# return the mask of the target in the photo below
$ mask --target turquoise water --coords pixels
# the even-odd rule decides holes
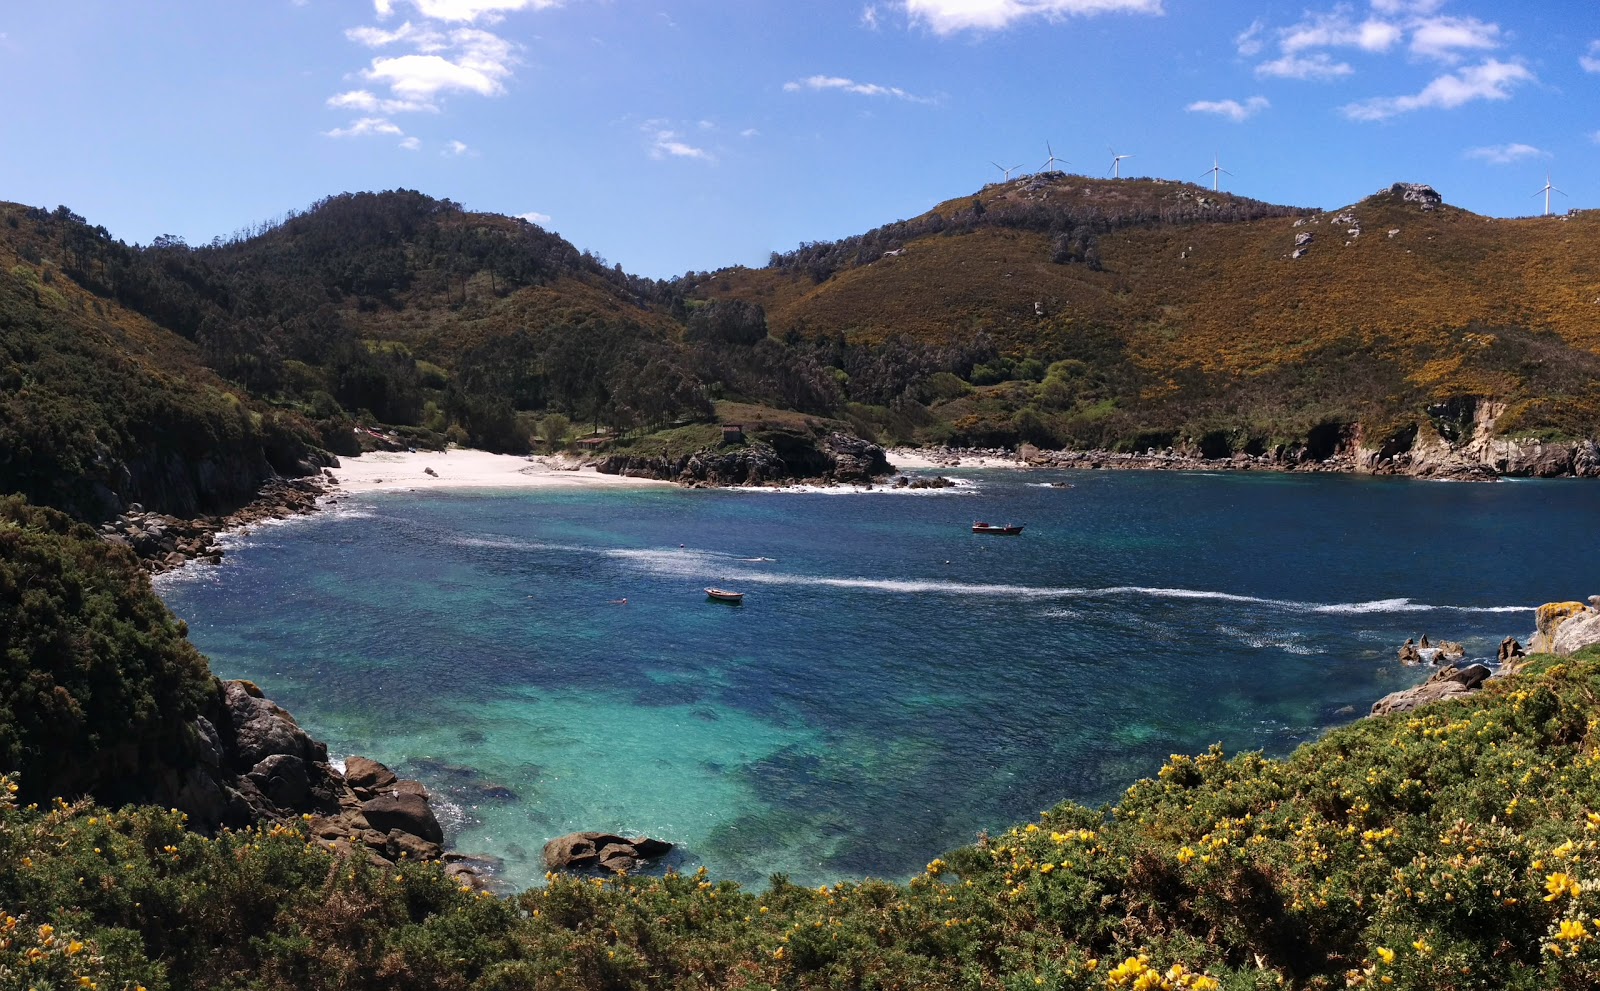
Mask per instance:
[[[1107,802],[1169,755],[1211,745],[1280,753],[1366,711],[1374,699],[1423,677],[1393,659],[1406,636],[1459,639],[1473,656],[1492,656],[1502,636],[1528,637],[1535,604],[1595,592],[1590,531],[1600,489],[1577,481],[1452,485],[1347,476],[967,472],[959,489],[913,494],[649,490],[379,494],[239,539],[223,565],[161,579],[160,590],[221,676],[253,678],[338,754],[367,754],[427,783],[439,796],[455,845],[503,858],[505,880],[520,886],[541,879],[544,840],[579,828],[648,833],[680,844],[671,863],[755,884],[779,870],[808,885],[860,876],[905,877],[942,852],[1068,799]],[[1028,524],[1020,538],[971,535],[973,519]],[[707,584],[745,591],[742,607],[707,602]]]

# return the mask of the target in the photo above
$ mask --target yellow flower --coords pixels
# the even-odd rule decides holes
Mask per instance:
[[[1568,874],[1561,872],[1556,872],[1547,876],[1545,887],[1549,893],[1544,900],[1548,902],[1558,900],[1564,893],[1575,898],[1581,894],[1581,888],[1578,882]]]
[[[1177,860],[1182,864],[1186,864],[1196,857],[1196,851],[1185,844],[1179,851],[1177,855]]]
[[[1377,947],[1376,952],[1378,956],[1384,964],[1392,964],[1395,958],[1395,951],[1386,947]]]
[[[1581,919],[1565,919],[1560,925],[1560,938],[1570,941],[1577,941],[1586,938],[1588,933],[1584,924]]]
[[[1432,952],[1432,947],[1423,939],[1418,939],[1412,944],[1414,948],[1420,956],[1429,956]]]

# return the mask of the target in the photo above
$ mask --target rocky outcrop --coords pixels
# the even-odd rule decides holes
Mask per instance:
[[[618,453],[603,458],[594,465],[600,473],[667,480],[692,485],[731,486],[780,484],[801,481],[828,483],[869,483],[893,472],[881,447],[849,434],[833,432],[820,439],[789,431],[766,431],[762,437],[734,447],[704,448],[680,457]]]
[[[186,751],[171,766],[160,770],[140,769],[152,786],[135,795],[111,781],[103,791],[137,801],[159,803],[188,813],[192,827],[203,832],[274,822],[306,822],[312,839],[339,852],[388,863],[404,860],[435,860],[443,857],[444,833],[431,808],[427,790],[419,782],[403,780],[382,764],[360,756],[348,759],[345,774],[330,763],[326,746],[306,733],[289,714],[248,681],[218,682],[215,698],[191,724]],[[479,867],[468,859],[447,865],[446,872],[466,884],[484,884]]]
[[[98,527],[103,539],[128,547],[134,551],[148,570],[158,573],[182,566],[194,560],[220,564],[224,550],[216,541],[225,532],[247,528],[267,520],[307,514],[317,511],[319,497],[324,494],[332,477],[313,476],[293,479],[273,478],[259,489],[254,500],[239,510],[224,516],[203,516],[190,519],[146,511],[139,503],[131,504],[124,512]]]
[[[1535,611],[1536,632],[1529,649],[1530,653],[1538,654],[1554,652],[1555,641],[1560,627],[1568,620],[1589,611],[1584,603],[1573,601],[1545,603]]]
[[[543,858],[548,869],[554,871],[596,869],[615,874],[632,872],[643,862],[662,856],[673,848],[672,844],[647,837],[629,839],[613,834],[597,832],[580,832],[557,837],[547,842],[543,850]]]
[[[1422,212],[1431,212],[1439,208],[1443,203],[1442,196],[1433,187],[1423,184],[1398,182],[1391,186],[1389,192],[1405,203],[1414,203]]]
[[[1551,643],[1551,652],[1560,656],[1566,656],[1591,645],[1600,644],[1600,613],[1590,610],[1583,613],[1572,615],[1559,624]]]
[[[1464,667],[1452,667],[1442,668],[1420,685],[1388,695],[1373,704],[1372,715],[1378,716],[1401,712],[1408,712],[1426,704],[1471,695],[1490,677],[1491,671],[1485,664],[1472,664]]]
[[[1429,478],[1473,480],[1500,477],[1600,477],[1600,448],[1593,439],[1557,442],[1536,438],[1517,438],[1497,435],[1497,423],[1507,410],[1506,403],[1465,398],[1437,405],[1429,410],[1429,418],[1404,434],[1369,443],[1358,439],[1354,454],[1358,470],[1379,474],[1401,474]]]

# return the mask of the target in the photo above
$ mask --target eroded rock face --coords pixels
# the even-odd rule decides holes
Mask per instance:
[[[1586,611],[1584,613],[1571,615],[1558,625],[1551,646],[1552,652],[1558,655],[1565,656],[1592,645],[1600,643],[1600,612]]]
[[[1545,603],[1536,610],[1536,632],[1529,650],[1530,653],[1553,653],[1556,637],[1561,626],[1569,619],[1589,611],[1584,603],[1573,601]]]
[[[1442,196],[1431,186],[1425,184],[1403,183],[1394,183],[1390,191],[1399,197],[1403,202],[1414,203],[1424,212],[1429,212],[1437,209],[1443,203]]]
[[[1421,706],[1448,699],[1467,696],[1478,690],[1491,673],[1486,665],[1474,664],[1461,668],[1450,667],[1441,669],[1421,685],[1388,695],[1374,703],[1371,714],[1378,716],[1401,712],[1409,712]]]
[[[297,757],[304,761],[326,761],[326,747],[314,741],[300,728],[289,713],[261,695],[258,689],[246,682],[233,681],[224,683],[225,701],[234,733],[234,765],[237,770],[246,771],[272,755],[285,754]]]
[[[644,861],[664,855],[674,847],[669,842],[643,837],[629,839],[613,834],[586,831],[557,837],[546,843],[543,852],[545,864],[551,871],[576,870],[596,868],[612,873],[632,872]]]
[[[398,792],[377,797],[361,803],[361,812],[373,828],[385,833],[397,829],[436,844],[443,844],[442,830],[427,801],[418,795]]]

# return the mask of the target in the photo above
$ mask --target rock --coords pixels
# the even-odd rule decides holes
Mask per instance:
[[[1377,716],[1411,711],[1421,706],[1448,699],[1467,696],[1478,690],[1491,673],[1486,665],[1474,664],[1463,668],[1442,668],[1426,681],[1416,687],[1387,695],[1373,704],[1372,715]]]
[[[250,771],[248,776],[265,796],[276,805],[288,809],[301,808],[309,802],[311,795],[311,786],[305,761],[298,757],[288,754],[275,754],[265,758]]]
[[[672,850],[674,845],[668,842],[647,837],[639,837],[629,841],[630,845],[636,850],[639,857],[647,859],[653,859],[663,855]]]
[[[1589,611],[1568,617],[1557,629],[1551,646],[1553,654],[1565,656],[1600,642],[1600,613]]]
[[[1524,657],[1525,653],[1519,641],[1512,637],[1507,636],[1501,643],[1497,654],[1497,659],[1501,664],[1514,663],[1516,659]]]
[[[385,832],[396,829],[438,844],[443,844],[442,830],[426,800],[414,794],[379,795],[361,804],[361,812],[374,829]]]
[[[1407,638],[1398,651],[1398,659],[1402,664],[1417,665],[1423,661],[1413,638]]]
[[[287,754],[307,761],[325,759],[325,748],[320,748],[298,726],[288,712],[260,695],[260,690],[248,682],[224,682],[225,700],[234,733],[234,766],[240,770],[252,768],[268,757],[277,754]]]
[[[1528,652],[1535,654],[1553,652],[1554,642],[1560,627],[1573,616],[1587,612],[1586,604],[1574,601],[1545,603],[1536,610],[1536,632]]]
[[[1296,248],[1290,255],[1291,259],[1299,259],[1307,254],[1309,249],[1307,248]]]
[[[344,775],[346,783],[352,788],[367,790],[375,792],[394,784],[397,779],[395,774],[382,763],[360,756],[353,756],[346,759]]]
[[[613,873],[620,873],[631,872],[637,867],[638,861],[637,852],[633,846],[625,843],[613,843],[606,845],[599,850],[598,857],[599,866],[604,869]]]
[[[835,431],[827,436],[820,444],[821,450],[833,460],[832,477],[841,482],[870,482],[873,478],[891,474],[894,470],[887,460],[882,447],[852,435]]]
[[[1313,232],[1304,231],[1295,235],[1294,242],[1296,247],[1301,247],[1312,242],[1315,236]]]
[[[390,857],[396,860],[403,858],[415,861],[428,861],[440,859],[443,848],[437,843],[431,842],[410,833],[397,829],[391,829],[387,834],[385,848]]]
[[[1462,644],[1451,641],[1440,641],[1436,648],[1436,653],[1432,663],[1440,665],[1465,659],[1465,649]]]
[[[1432,187],[1424,184],[1408,183],[1395,183],[1390,188],[1389,192],[1400,197],[1403,202],[1416,203],[1423,212],[1430,212],[1442,205],[1442,196]]]
[[[593,839],[589,838],[589,834],[575,833],[555,838],[547,842],[543,849],[543,858],[547,868],[553,871],[567,870],[577,867],[592,866],[598,862],[598,852]]]
[[[432,796],[421,782],[407,779],[400,779],[393,784],[390,790],[398,794],[411,794],[427,800]]]

